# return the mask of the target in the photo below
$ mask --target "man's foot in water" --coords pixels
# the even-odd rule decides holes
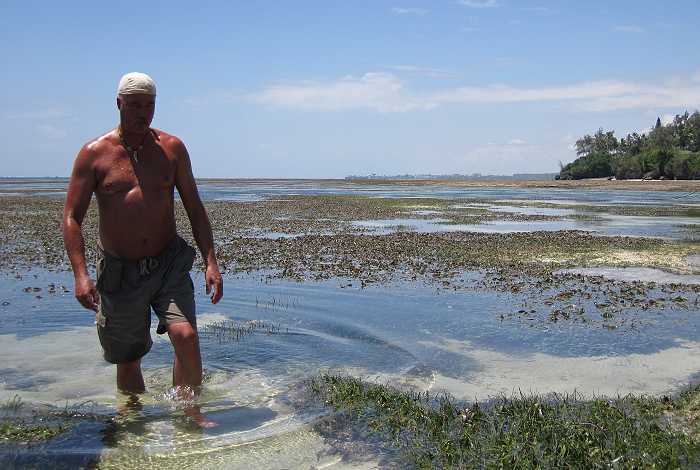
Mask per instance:
[[[208,419],[202,414],[200,405],[193,403],[199,394],[200,390],[187,386],[177,386],[172,389],[174,393],[174,398],[182,404],[185,415],[189,418],[201,428],[212,428],[218,426],[217,422]]]
[[[217,427],[219,423],[208,419],[202,414],[199,405],[194,406],[185,408],[184,413],[201,428],[207,429]]]

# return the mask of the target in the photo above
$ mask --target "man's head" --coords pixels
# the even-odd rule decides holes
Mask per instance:
[[[155,109],[156,88],[155,83],[148,75],[137,72],[133,72],[125,75],[120,80],[117,92],[117,106],[120,112],[120,125],[123,131],[139,133],[144,132],[149,128],[153,118]]]

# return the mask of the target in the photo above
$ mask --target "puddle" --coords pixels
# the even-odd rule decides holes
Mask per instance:
[[[575,221],[530,221],[526,222],[508,221],[492,221],[481,224],[469,224],[457,225],[454,227],[460,227],[460,230],[481,233],[509,233],[522,232],[545,231],[582,230],[586,230],[585,225]]]
[[[512,213],[524,215],[533,215],[561,217],[579,213],[572,209],[564,209],[540,207],[517,206],[501,205],[491,205],[485,204],[472,207],[487,207],[491,212],[502,213]],[[469,208],[469,206],[462,206],[456,205],[455,207]]]
[[[366,229],[370,229],[372,234],[387,234],[394,233],[400,230],[409,230],[421,233],[454,232],[461,231],[483,233],[504,233],[542,231],[583,230],[582,225],[575,221],[541,221],[529,222],[495,221],[478,224],[448,224],[449,220],[437,218],[435,219],[392,219],[352,221],[351,226]]]
[[[249,229],[241,232],[240,236],[245,237],[251,238],[272,239],[290,239],[302,237],[307,234],[301,233],[293,233],[281,232],[267,231],[260,229]]]
[[[401,230],[408,230],[423,233],[429,233],[447,231],[459,231],[458,226],[451,226],[444,223],[450,220],[440,218],[426,219],[398,218],[396,219],[388,219],[366,220],[353,221],[350,223],[352,227],[369,230],[373,234],[389,234]]]
[[[412,214],[425,216],[432,215],[439,215],[443,214],[443,211],[435,210],[414,210],[409,212],[413,213]]]
[[[597,220],[585,220],[569,219],[537,221],[518,221],[500,220],[490,221],[479,224],[448,224],[449,220],[444,218],[424,219],[415,219],[407,218],[352,221],[351,225],[358,228],[369,229],[375,234],[387,234],[402,230],[408,230],[424,233],[463,231],[481,233],[502,233],[575,230],[586,231],[608,236],[628,236],[687,240],[692,241],[697,240],[700,235],[686,230],[683,226],[697,223],[698,219],[674,217],[648,217],[603,215]],[[534,210],[519,212],[528,215],[557,215],[556,210],[548,211],[538,211]]]
[[[694,234],[686,230],[684,226],[689,225],[697,224],[700,220],[699,218],[682,217],[659,217],[637,216],[624,216],[605,214],[600,214],[601,219],[582,222],[587,226],[596,231],[609,235],[638,236],[677,239],[694,240],[698,240],[698,234]]]
[[[630,281],[653,282],[663,284],[667,284],[674,283],[679,284],[700,285],[700,275],[689,275],[672,273],[658,269],[641,267],[595,267],[591,268],[577,268],[560,270],[556,273],[563,273],[580,274],[588,276],[601,276],[609,279],[625,281]]]
[[[687,261],[688,265],[694,268],[700,268],[700,255],[691,255],[686,258],[686,263]]]

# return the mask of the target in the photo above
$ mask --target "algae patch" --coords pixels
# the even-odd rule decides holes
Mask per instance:
[[[68,429],[66,425],[56,422],[50,422],[47,417],[38,414],[34,411],[30,417],[19,415],[24,405],[19,396],[15,396],[4,403],[0,404],[0,442],[30,443],[40,441],[45,441],[54,438]]]
[[[25,442],[32,442],[49,440],[66,431],[68,429],[61,424],[52,425],[22,420],[12,420],[0,419],[0,441]]]
[[[371,432],[392,443],[417,468],[646,468],[657,467],[666,468],[693,467],[700,464],[700,447],[694,439],[663,421],[664,411],[680,411],[689,399],[683,396],[675,399],[628,395],[623,397],[587,399],[577,394],[526,395],[499,397],[484,403],[460,403],[448,396],[404,392],[347,376],[321,375],[310,382],[311,392],[327,405],[361,423]],[[693,389],[686,393],[696,399],[699,390]]]

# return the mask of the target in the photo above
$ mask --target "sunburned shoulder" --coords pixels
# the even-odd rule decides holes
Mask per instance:
[[[115,134],[115,130],[111,130],[103,134],[90,140],[84,144],[80,151],[79,156],[98,156],[103,152],[118,144],[116,135]]]
[[[159,129],[152,128],[151,130],[153,133],[155,138],[163,145],[174,147],[184,147],[184,144],[178,137],[168,133]]]

